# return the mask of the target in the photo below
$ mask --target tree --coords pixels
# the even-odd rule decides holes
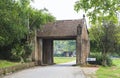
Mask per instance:
[[[39,30],[41,26],[42,28],[42,25],[46,24],[46,23],[55,21],[55,17],[54,17],[47,11],[43,10],[39,10],[32,8],[30,8],[29,11],[29,27],[32,32],[33,30],[39,28]]]
[[[93,0],[80,0],[76,2],[74,7],[77,12],[81,9],[84,10],[84,11],[87,15],[89,18],[92,25],[93,25],[95,26],[90,29],[95,31],[92,31],[93,35],[92,35],[96,43],[98,43],[98,46],[101,47],[102,55],[104,56],[103,59],[103,64],[104,66],[108,65],[106,63],[106,58],[108,54],[111,50],[112,50],[114,49],[110,47],[113,47],[110,45],[114,45],[116,43],[115,39],[116,40],[115,38],[118,38],[115,33],[116,33],[116,28],[115,26],[118,21],[117,20],[117,14],[120,9],[120,1],[118,0],[97,0],[99,1]]]
[[[118,0],[97,0],[99,1],[93,0],[78,0],[75,4],[74,9],[78,12],[81,10],[83,10],[87,15],[92,23],[95,24],[96,22],[96,21],[100,23],[98,24],[102,24],[102,20],[103,22],[104,20],[116,22],[117,18],[117,15],[116,15],[120,9],[120,1]]]
[[[12,0],[7,1],[9,0],[1,0],[0,3],[0,8],[1,6],[0,11],[0,17],[1,15],[0,19],[1,23],[0,21],[0,35],[2,39],[0,41],[0,46],[8,45],[12,43],[14,42],[12,41],[18,41],[22,38],[24,38],[26,33],[27,33],[27,29],[24,23],[24,19],[22,18],[21,13],[23,10],[19,7],[21,6],[18,6],[17,2],[15,2]]]
[[[106,61],[108,54],[111,55],[111,53],[116,52],[118,51],[116,49],[119,44],[120,36],[116,35],[119,33],[120,35],[120,30],[118,30],[118,26],[111,22],[107,22],[102,26],[96,25],[91,27],[89,30],[90,34],[89,33],[90,37],[91,45],[92,50],[90,51],[97,52],[95,51],[100,52],[102,52],[103,60],[103,64],[105,62],[106,65],[107,63],[106,64],[107,60]]]
[[[27,29],[25,18],[27,18],[26,16],[28,3],[29,3],[29,0],[8,0],[10,1],[6,0],[1,0],[0,3],[0,17],[1,15],[0,20],[0,54],[3,58],[4,59],[10,59],[11,57],[11,53],[12,47],[13,49],[15,45],[18,44],[23,45],[23,42],[20,41],[25,38],[28,32],[28,27]],[[27,4],[23,4],[23,3],[27,3]],[[24,10],[23,8],[24,5]]]
[[[30,0],[0,0],[0,17],[1,15],[0,20],[0,55],[4,57],[6,59],[10,59],[12,55],[12,54],[17,54],[13,56],[17,57],[15,56],[22,57],[27,57],[26,55],[31,53],[28,51],[29,48],[33,49],[31,48],[31,44],[30,44],[26,42],[31,42],[33,38],[31,38],[31,36],[34,37],[35,33],[34,34],[35,30],[40,29],[40,28],[42,25],[55,20],[55,18],[50,14],[49,13],[42,10],[37,10],[33,8],[30,7]],[[28,46],[25,45],[29,44]],[[30,37],[31,39],[28,38]],[[27,51],[25,50],[26,49],[27,49]],[[16,53],[15,52],[16,50]]]
[[[63,51],[70,52],[74,52],[76,48],[76,44],[75,40],[63,40],[59,41],[55,41],[54,44],[54,51],[60,51],[65,52]]]

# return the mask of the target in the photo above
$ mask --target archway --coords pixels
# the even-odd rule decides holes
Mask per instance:
[[[58,64],[63,63],[67,64],[65,63],[71,62],[72,64],[72,61],[74,65],[76,62],[76,40],[54,40],[53,43],[53,55],[54,59],[53,57],[53,63]]]

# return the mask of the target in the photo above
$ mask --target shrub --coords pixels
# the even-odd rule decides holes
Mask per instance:
[[[25,54],[23,56],[25,62],[28,62],[32,60],[28,57],[31,55],[31,54],[33,50],[33,46],[31,45],[25,44],[27,45],[24,45]]]
[[[14,61],[18,61],[23,62],[30,61],[28,60],[27,60],[31,54],[32,52],[32,46],[31,46],[27,44],[23,45],[23,46],[18,44],[12,49],[11,54],[12,52],[12,57],[11,57]]]
[[[24,47],[19,45],[18,43],[12,50],[11,52],[12,54],[12,59],[16,61],[20,61],[23,62],[24,61],[22,56],[26,53],[25,52]]]
[[[96,61],[90,61],[87,63],[91,64],[102,65],[102,57],[103,57],[101,53],[91,53],[89,56],[89,57],[94,58],[96,58]],[[110,66],[112,65],[112,61],[110,57],[108,55],[106,58],[107,62],[107,65]]]

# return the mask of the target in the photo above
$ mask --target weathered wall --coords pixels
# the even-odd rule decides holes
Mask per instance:
[[[81,57],[82,49],[81,51],[82,47],[82,41],[81,37],[82,31],[82,25],[80,23],[77,28],[77,32],[76,45],[76,62],[77,64],[81,64],[81,60],[82,56]]]
[[[89,54],[90,50],[90,46],[89,43],[90,45],[89,40],[88,33],[86,25],[86,23],[84,23],[82,29],[82,33],[81,37],[82,43],[81,42],[82,46],[81,53],[82,51],[81,56],[82,56],[81,59],[81,64],[84,64],[82,65],[86,64],[86,60]]]
[[[89,40],[87,28],[85,20],[83,20],[83,23],[78,25],[77,30],[77,38],[76,39],[77,43],[76,44],[77,48],[76,49],[77,52],[76,55],[77,53],[76,57],[77,59],[76,60],[77,64],[84,65],[86,64],[86,60],[89,54],[90,48]]]
[[[35,36],[33,42],[34,40],[34,46],[33,44],[34,48],[34,49],[32,53],[32,60],[36,62],[38,62],[38,56],[39,58],[38,53],[38,45],[39,45],[37,37],[37,32],[35,30]]]
[[[43,61],[43,40],[38,38],[37,41],[38,41],[37,44],[38,42],[37,47],[38,51],[37,49],[38,53],[37,51],[39,57],[38,58],[38,64],[41,65],[42,65]]]
[[[43,64],[53,64],[53,40],[49,39],[44,39],[43,42]]]
[[[43,44],[41,43],[43,43],[42,39],[38,38],[37,36],[37,32],[35,33],[34,42],[34,49],[32,53],[32,60],[36,62],[36,63],[41,65],[42,63],[42,52],[43,54],[42,50]]]

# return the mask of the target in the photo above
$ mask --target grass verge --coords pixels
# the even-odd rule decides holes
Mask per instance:
[[[59,64],[59,63],[63,63],[70,62],[76,60],[76,57],[54,57],[54,63]]]
[[[12,62],[4,60],[0,60],[0,68],[8,67],[18,65],[16,64],[20,64],[16,62]]]
[[[113,59],[113,62],[114,66],[108,67],[100,67],[100,68],[96,73],[97,78],[120,78],[120,59]]]

